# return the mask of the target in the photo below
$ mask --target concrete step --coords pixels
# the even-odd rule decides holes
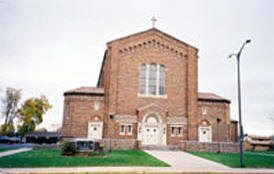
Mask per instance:
[[[175,146],[167,145],[169,146],[159,145],[144,145],[140,147],[142,148],[140,149],[149,150],[159,150],[174,151],[179,151],[181,150],[179,146]]]

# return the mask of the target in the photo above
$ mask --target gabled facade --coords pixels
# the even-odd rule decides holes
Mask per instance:
[[[83,87],[65,92],[63,124],[62,134],[66,137],[78,137],[99,139],[107,143],[109,139],[115,140],[117,148],[125,148],[119,146],[125,146],[128,148],[140,147],[148,145],[175,146],[179,146],[181,141],[185,141],[210,142],[217,141],[217,132],[220,136],[220,141],[227,142],[237,141],[237,122],[231,122],[229,105],[230,101],[211,93],[198,93],[198,49],[175,38],[155,28],[135,34],[112,41],[107,43],[107,49],[105,53],[98,81],[97,87]],[[221,120],[217,125],[217,117]]]

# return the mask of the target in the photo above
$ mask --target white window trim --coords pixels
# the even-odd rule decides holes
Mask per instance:
[[[178,126],[177,128],[178,132],[177,130],[177,136],[180,136],[180,138],[183,134],[183,130],[182,126]],[[179,128],[181,128],[181,133],[179,133]]]
[[[158,98],[167,99],[168,98],[167,95],[168,94],[160,95],[147,94],[143,94],[139,93],[136,95],[141,98]]]
[[[176,126],[172,125],[170,128],[170,133],[171,137],[175,137],[176,135]],[[172,133],[172,128],[174,128],[174,133]]]
[[[173,137],[177,136],[178,137],[184,136],[183,135],[183,128],[182,124],[174,124],[170,125],[170,135]],[[174,134],[172,134],[172,126],[173,128],[174,126],[175,130]],[[181,134],[179,134],[179,126],[181,129]]]
[[[207,114],[207,110],[206,106],[202,106],[201,109],[202,115],[206,115]]]
[[[156,77],[156,94],[150,94],[149,91],[149,77],[150,73],[149,72],[149,68],[151,64],[145,64],[146,66],[146,82],[145,93],[140,93],[140,89],[138,93],[137,92],[137,97],[146,98],[161,98],[165,99],[167,98],[167,94],[160,94],[160,89],[159,91],[160,83],[160,69],[161,65],[160,64],[156,64],[156,70],[157,68]],[[166,90],[163,91],[166,92]],[[166,68],[165,71],[166,73]],[[166,79],[166,76],[165,77]]]
[[[132,124],[128,124],[127,127],[127,135],[132,135],[133,129],[133,128]],[[131,132],[128,131],[128,126],[131,126]]]
[[[125,135],[125,130],[126,126],[124,124],[120,124],[120,135]],[[123,133],[122,130],[122,126],[124,126]]]
[[[96,110],[96,111],[100,109],[100,103],[97,101],[95,101],[94,104],[94,110]]]
[[[120,135],[132,135],[133,131],[133,125],[131,124],[123,123],[121,124],[120,125]],[[128,130],[128,126],[131,126],[131,131],[129,134]],[[124,132],[121,132],[121,126],[124,126]]]

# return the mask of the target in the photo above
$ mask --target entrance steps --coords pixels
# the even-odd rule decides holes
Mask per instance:
[[[172,151],[181,151],[181,150],[179,146],[171,145],[163,146],[165,145],[144,145],[140,147],[142,148],[140,149],[147,150],[157,150]]]

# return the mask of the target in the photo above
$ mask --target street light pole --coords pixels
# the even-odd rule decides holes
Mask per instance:
[[[240,167],[245,167],[244,163],[243,146],[243,130],[242,119],[241,102],[241,88],[240,71],[240,58],[242,51],[246,44],[250,43],[252,41],[249,39],[244,42],[238,53],[235,54],[235,53],[229,55],[229,59],[230,58],[233,56],[235,56],[237,60],[237,71],[238,87],[238,104],[239,118],[240,134],[240,163]]]
[[[220,153],[221,152],[220,147],[220,124],[221,118],[217,118],[217,134],[218,148],[217,153]]]
[[[111,122],[109,125],[111,125],[110,128],[111,126],[111,131],[109,135],[110,139],[110,145],[109,152],[112,152],[112,136],[113,138],[112,134],[113,130],[112,131],[113,127],[112,122],[114,118],[114,114],[111,114],[110,113],[109,118]]]

